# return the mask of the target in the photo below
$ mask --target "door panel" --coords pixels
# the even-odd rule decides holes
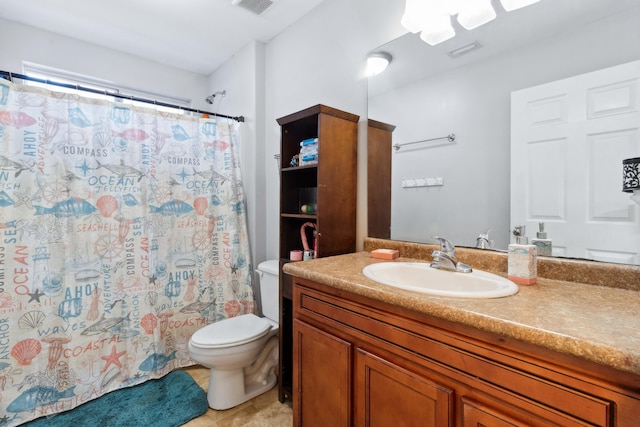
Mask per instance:
[[[553,243],[553,255],[587,258],[611,262],[640,264],[640,206],[631,201],[628,194],[622,192],[622,159],[640,156],[640,113],[638,104],[640,88],[640,60],[629,63],[518,91],[512,93],[511,166],[511,226],[526,225],[528,238],[535,237],[539,222],[545,222],[545,230]]]
[[[293,341],[295,360],[293,378],[294,392],[293,405],[295,426],[313,427],[340,426],[349,427],[351,424],[350,412],[351,398],[350,392],[351,386],[351,344],[305,323],[294,319],[294,337]]]
[[[356,419],[355,426],[377,427],[399,426],[410,427],[445,427],[453,424],[453,391],[359,348],[356,354],[356,370],[355,391]]]

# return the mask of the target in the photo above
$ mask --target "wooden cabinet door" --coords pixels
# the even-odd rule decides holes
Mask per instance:
[[[381,427],[396,426],[444,427],[453,425],[454,397],[453,391],[359,348],[356,354],[354,390],[355,410],[355,426]]]
[[[511,415],[507,415],[507,411],[501,410],[501,403],[497,400],[490,403],[490,406],[462,397],[462,427],[547,427],[560,425],[564,427],[583,427],[587,425],[592,426],[593,424],[588,423],[577,420],[565,414],[561,421],[547,421],[532,414],[520,414],[517,418]]]
[[[293,326],[294,337],[293,341],[294,351],[294,359],[293,385],[294,395],[293,402],[294,426],[317,427],[347,427],[351,425],[351,387],[352,345],[347,342],[296,319]]]
[[[462,427],[485,427],[489,426],[494,427],[524,427],[529,425],[508,417],[492,408],[469,401],[463,398],[462,401],[463,411],[462,418],[463,416]]]
[[[494,413],[485,412],[478,409],[479,408],[465,406],[464,411],[463,427],[484,427],[488,426],[497,427],[524,427],[524,424],[511,422],[501,417]]]

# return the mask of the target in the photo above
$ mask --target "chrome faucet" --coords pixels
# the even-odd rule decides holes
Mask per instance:
[[[493,247],[494,241],[489,239],[489,232],[492,230],[490,229],[483,233],[482,233],[477,237],[476,242],[476,248],[483,249],[492,249]]]
[[[433,268],[466,273],[472,272],[472,268],[467,264],[457,261],[454,246],[449,240],[440,237],[434,236],[434,239],[438,240],[440,246],[440,250],[433,250],[432,254],[433,262],[429,265]]]

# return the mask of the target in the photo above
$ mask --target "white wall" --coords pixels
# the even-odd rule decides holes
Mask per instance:
[[[361,124],[367,119],[367,82],[363,75],[367,46],[360,16],[354,2],[341,0],[326,0],[307,15],[269,42],[266,47],[266,106],[264,138],[265,142],[266,214],[267,257],[277,258],[279,237],[279,175],[272,155],[280,152],[280,129],[275,119],[315,105],[323,104],[355,114],[360,116]],[[364,132],[359,132],[358,155],[358,244],[366,233],[366,201],[365,197],[366,183],[366,138]],[[281,159],[285,163],[291,159]]]
[[[23,73],[22,61],[31,62],[92,77],[148,92],[193,100],[193,108],[206,109],[204,99],[207,95],[207,77],[116,51],[24,25],[0,19],[0,38],[3,42],[0,51],[0,70]]]
[[[243,148],[251,149],[251,154],[243,157],[245,188],[247,193],[250,235],[255,266],[264,259],[278,259],[279,249],[279,171],[274,155],[280,153],[280,129],[275,119],[317,104],[325,104],[360,116],[361,126],[366,125],[367,109],[367,82],[364,76],[364,60],[370,43],[366,38],[362,15],[358,13],[358,1],[324,0],[321,4],[264,46],[264,63],[259,60],[261,52],[259,48],[247,47],[210,76],[210,91],[227,90],[226,104],[236,100],[236,89],[243,93],[241,102],[234,104],[232,110],[245,115],[247,122],[243,127],[248,135],[243,134]],[[366,234],[366,130],[361,128],[358,145],[358,246]],[[255,87],[254,99],[242,92],[249,87]],[[252,55],[256,61],[241,60]]]
[[[396,125],[394,140],[408,142],[456,133],[456,143],[428,148],[424,145],[403,148],[393,155],[392,202],[392,239],[415,241],[432,241],[431,236],[439,235],[448,238],[458,245],[474,246],[477,235],[491,228],[497,247],[505,249],[509,241],[510,168],[519,166],[510,162],[510,93],[516,90],[631,61],[639,57],[640,36],[637,15],[625,14],[595,22],[588,28],[530,46],[525,50],[511,53],[425,79],[370,99],[369,112],[371,118]],[[401,180],[435,176],[444,178],[444,187],[401,189]]]
[[[219,104],[217,99],[213,105],[221,113],[234,116],[242,115],[246,120],[240,127],[241,168],[247,204],[247,218],[252,257],[254,267],[266,259],[265,221],[264,208],[266,198],[264,178],[265,158],[264,138],[261,131],[264,127],[264,44],[257,42],[252,42],[236,54],[209,77],[209,94],[225,90],[226,94]]]

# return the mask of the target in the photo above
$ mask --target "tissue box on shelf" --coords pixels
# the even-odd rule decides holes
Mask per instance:
[[[301,149],[300,147],[299,164],[301,166],[313,164],[316,164],[318,160],[318,138],[310,138],[304,140],[300,143]]]

